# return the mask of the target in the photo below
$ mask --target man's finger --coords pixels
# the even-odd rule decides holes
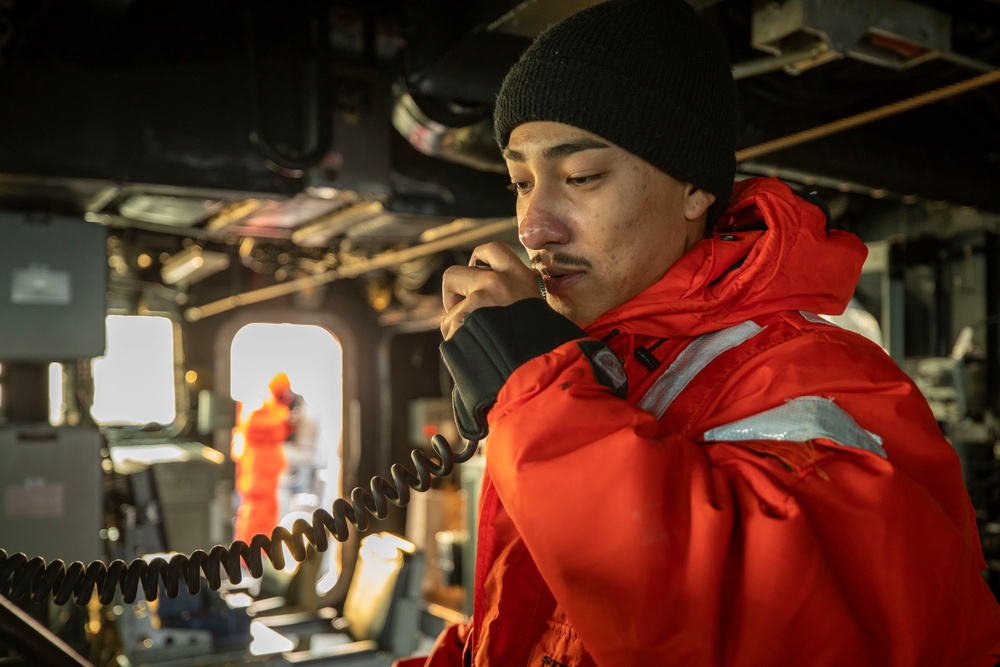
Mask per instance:
[[[502,242],[496,241],[477,246],[474,250],[471,257],[470,266],[474,266],[478,263],[485,265],[495,271],[505,271],[515,268],[526,267],[510,246]]]
[[[455,306],[466,298],[481,285],[481,277],[477,275],[482,269],[460,266],[456,265],[446,268],[442,278],[442,291],[443,303],[446,311],[452,310]]]

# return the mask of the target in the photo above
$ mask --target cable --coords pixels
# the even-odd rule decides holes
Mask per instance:
[[[397,462],[391,468],[392,482],[375,475],[371,480],[369,490],[359,486],[351,492],[349,501],[339,497],[332,505],[332,514],[321,508],[313,512],[312,524],[300,518],[293,523],[291,531],[279,526],[273,529],[270,536],[258,534],[249,543],[234,541],[228,548],[218,544],[206,552],[200,549],[189,555],[177,554],[169,558],[135,559],[129,563],[117,558],[109,564],[96,560],[87,565],[77,560],[67,565],[61,559],[48,563],[41,557],[30,558],[22,553],[9,554],[0,548],[0,594],[12,599],[28,599],[39,604],[51,596],[56,604],[63,604],[72,599],[79,605],[86,605],[97,589],[99,603],[112,604],[119,589],[126,604],[134,603],[141,583],[147,602],[156,599],[161,581],[168,597],[177,597],[182,582],[193,596],[200,592],[202,574],[212,590],[220,589],[223,569],[232,585],[242,582],[241,559],[255,579],[264,575],[262,553],[280,571],[286,561],[282,546],[287,546],[296,562],[305,561],[307,554],[306,542],[321,553],[329,547],[328,532],[338,541],[345,542],[349,536],[348,521],[363,533],[369,526],[368,513],[380,520],[387,516],[390,502],[401,508],[410,502],[410,489],[421,492],[430,489],[432,478],[450,475],[456,463],[465,463],[476,453],[479,440],[470,440],[461,452],[455,453],[447,439],[439,434],[431,437],[431,447],[439,462],[435,461],[416,448],[411,453],[415,474]]]
[[[919,107],[1000,81],[1000,70],[995,70],[959,82],[870,110],[799,132],[736,151],[736,162],[741,162],[817,139]]]

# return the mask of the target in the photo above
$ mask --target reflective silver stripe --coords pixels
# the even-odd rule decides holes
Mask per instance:
[[[744,342],[763,330],[764,328],[749,320],[741,324],[697,337],[683,350],[677,358],[654,383],[639,402],[638,406],[659,419],[673,401],[694,377],[714,359],[724,352]]]
[[[808,311],[800,310],[799,312],[802,317],[807,320],[816,323],[827,324],[831,324],[833,323],[821,316],[814,313]]]
[[[710,442],[758,440],[794,441],[801,442],[820,438],[829,439],[843,446],[862,449],[887,459],[887,455],[882,446],[882,438],[860,427],[852,417],[830,399],[816,396],[806,396],[789,400],[783,405],[705,432],[704,439]]]

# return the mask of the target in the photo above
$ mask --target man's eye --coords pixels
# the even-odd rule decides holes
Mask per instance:
[[[522,193],[526,191],[530,188],[530,182],[522,181],[517,182],[512,182],[506,186],[508,190],[517,193]]]
[[[591,175],[572,177],[566,179],[567,184],[577,186],[587,185],[596,181],[603,177],[603,174],[591,174]]]

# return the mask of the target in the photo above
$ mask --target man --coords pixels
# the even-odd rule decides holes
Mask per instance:
[[[613,0],[579,12],[541,34],[507,76],[496,102],[495,128],[517,195],[518,230],[532,269],[501,243],[477,247],[469,267],[451,267],[444,276],[443,356],[455,379],[455,412],[463,436],[480,439],[488,431],[471,622],[445,630],[428,658],[400,661],[402,665],[742,666],[988,666],[1000,659],[1000,609],[980,574],[985,565],[958,461],[917,389],[878,346],[817,316],[842,312],[851,296],[866,250],[853,235],[829,230],[823,210],[774,179],[743,180],[734,187],[735,92],[723,39],[682,0]]]
[[[286,402],[292,396],[289,377],[280,371],[268,383],[268,391],[261,404],[244,415],[245,406],[237,403],[237,423],[233,430],[230,455],[236,464],[236,489],[240,498],[234,530],[234,539],[249,543],[256,534],[269,535],[278,524],[279,518],[278,488],[281,475],[286,466],[283,445],[288,436],[290,411]]]

